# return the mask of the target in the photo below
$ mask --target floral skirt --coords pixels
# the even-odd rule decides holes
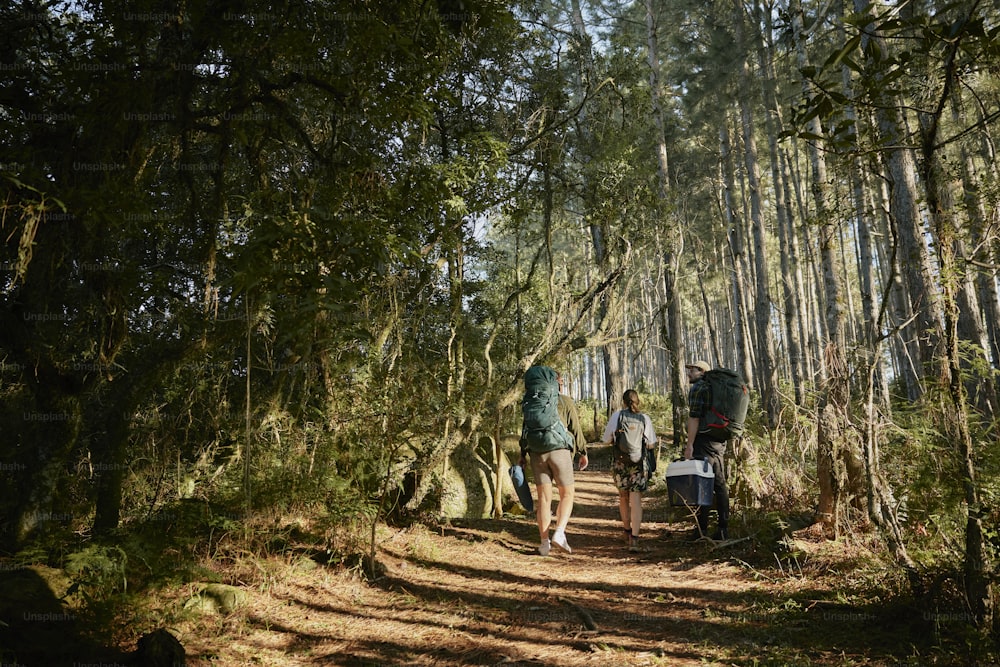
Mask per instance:
[[[616,487],[621,490],[645,492],[647,488],[650,475],[647,466],[647,457],[643,456],[639,462],[633,463],[627,459],[613,458],[612,471]]]

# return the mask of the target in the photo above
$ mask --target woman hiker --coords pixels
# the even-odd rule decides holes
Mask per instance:
[[[619,491],[619,508],[625,537],[631,551],[640,551],[639,540],[642,517],[642,493],[646,490],[651,473],[648,452],[656,447],[657,439],[652,422],[649,416],[640,412],[640,402],[638,394],[634,389],[628,389],[622,396],[623,407],[612,415],[605,429],[602,441],[612,445],[612,472],[615,484]]]

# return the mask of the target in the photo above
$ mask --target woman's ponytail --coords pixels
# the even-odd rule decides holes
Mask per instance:
[[[629,389],[624,392],[622,399],[624,407],[634,413],[640,412],[640,400],[637,392],[633,389]]]

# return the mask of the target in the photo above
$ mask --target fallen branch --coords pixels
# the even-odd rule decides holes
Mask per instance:
[[[588,630],[597,631],[598,627],[590,613],[585,609],[579,605],[561,596],[557,598],[562,602],[574,608],[583,620],[584,624]]]
[[[752,538],[748,536],[742,538],[726,540],[722,541],[713,541],[713,549],[719,549],[726,548],[745,541],[748,541]]]

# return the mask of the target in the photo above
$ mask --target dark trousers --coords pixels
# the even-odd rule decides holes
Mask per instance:
[[[718,527],[723,530],[728,530],[728,524],[730,509],[730,505],[724,457],[725,449],[725,443],[718,443],[704,436],[698,435],[695,440],[693,450],[694,459],[705,459],[712,465],[714,476],[714,500],[718,515]],[[697,517],[700,530],[703,534],[707,534],[708,530],[709,514],[711,507],[702,505],[698,510]]]

